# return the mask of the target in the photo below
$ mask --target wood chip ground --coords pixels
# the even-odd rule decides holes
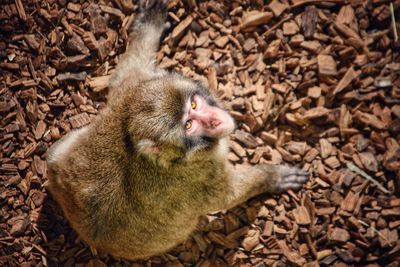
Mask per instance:
[[[400,63],[398,33],[400,29],[400,1],[378,0],[326,0],[282,0],[192,1],[170,0],[168,20],[171,26],[164,35],[157,61],[165,68],[178,71],[209,86],[223,101],[239,125],[231,139],[232,150],[229,159],[236,163],[283,163],[299,165],[313,175],[300,192],[287,192],[279,196],[260,196],[231,210],[208,215],[201,219],[200,231],[168,253],[143,261],[131,262],[92,252],[71,229],[46,189],[46,151],[51,144],[73,129],[90,123],[104,104],[108,80],[127,44],[128,29],[135,17],[137,5],[128,0],[99,1],[33,0],[1,0],[0,17],[0,266],[223,266],[400,266]]]

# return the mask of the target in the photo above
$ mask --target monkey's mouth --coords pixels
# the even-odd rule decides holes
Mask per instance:
[[[210,120],[208,125],[209,125],[208,129],[206,129],[207,134],[211,137],[223,137],[228,135],[233,132],[234,128],[235,128],[235,124],[232,118],[227,112],[223,111],[224,112],[220,112],[219,116],[215,117],[211,119]]]
[[[210,123],[212,128],[216,128],[223,123],[220,121],[214,121],[216,120],[213,121]]]

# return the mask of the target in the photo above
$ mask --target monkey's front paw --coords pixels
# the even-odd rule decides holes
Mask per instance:
[[[279,192],[285,191],[290,189],[297,190],[301,189],[303,184],[308,180],[309,174],[309,173],[300,169],[296,167],[293,167],[281,165],[280,167],[279,165],[279,176],[280,174],[279,180],[277,183],[277,188]]]

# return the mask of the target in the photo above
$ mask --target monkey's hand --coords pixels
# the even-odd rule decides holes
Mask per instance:
[[[152,23],[154,24],[162,29],[165,25],[164,25],[167,17],[168,7],[168,0],[140,0],[140,13],[138,19],[141,23]]]
[[[109,86],[110,90],[109,99],[119,99],[123,89],[133,87],[121,85],[136,83],[141,80],[147,80],[164,72],[155,66],[156,58],[156,54],[162,33],[167,26],[166,21],[168,10],[168,0],[140,0],[140,9],[134,22],[131,27],[129,36],[130,40],[130,45],[117,66],[111,79]]]
[[[291,189],[293,190],[297,190],[301,189],[302,185],[308,180],[309,174],[309,173],[300,169],[296,167],[292,167],[284,165],[275,166],[277,167],[277,175],[275,183],[275,185],[272,184],[270,190],[273,192],[281,192],[286,191]]]

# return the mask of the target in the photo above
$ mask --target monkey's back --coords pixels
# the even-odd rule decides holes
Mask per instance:
[[[104,250],[114,255],[132,259],[145,257],[163,252],[180,242],[184,241],[197,225],[198,216],[209,210],[227,187],[223,165],[214,160],[178,164],[167,169],[154,166],[154,163],[134,150],[135,145],[126,137],[124,120],[117,116],[112,116],[105,112],[87,128],[77,133],[71,133],[62,139],[49,151],[49,167],[50,191],[61,206],[71,225],[86,242],[93,246]],[[67,142],[69,146],[67,152],[59,156],[61,148]]]

